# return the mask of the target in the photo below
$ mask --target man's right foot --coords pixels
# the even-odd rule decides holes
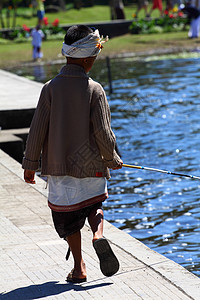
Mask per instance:
[[[100,263],[100,268],[103,274],[108,277],[114,275],[119,269],[119,262],[117,258],[113,252],[108,242],[105,238],[101,238],[93,241],[93,245],[99,259]]]

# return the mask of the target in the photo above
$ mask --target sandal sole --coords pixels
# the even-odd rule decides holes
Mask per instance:
[[[96,240],[93,242],[93,246],[99,259],[100,263],[100,268],[102,272],[105,276],[109,277],[115,274],[119,269],[119,262],[117,258],[113,252],[108,242],[105,238],[101,238],[101,239]]]

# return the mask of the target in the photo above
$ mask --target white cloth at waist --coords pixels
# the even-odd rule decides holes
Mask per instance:
[[[107,182],[106,178],[102,177],[95,177],[77,178],[70,176],[48,176],[48,184],[49,188],[48,201],[53,204],[59,206],[69,206],[77,204],[94,197],[107,193]]]

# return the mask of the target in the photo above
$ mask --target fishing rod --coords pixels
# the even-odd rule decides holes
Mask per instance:
[[[126,164],[121,165],[124,167],[125,167],[137,169],[140,169],[152,171],[163,173],[164,173],[177,176],[181,176],[190,178],[195,179],[196,179],[200,180],[200,177],[186,174],[172,172],[170,171],[164,170],[148,167],[139,166]]]

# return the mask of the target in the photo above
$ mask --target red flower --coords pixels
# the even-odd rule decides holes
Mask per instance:
[[[28,27],[24,24],[23,23],[22,27],[24,31],[29,32],[30,32],[30,28]]]
[[[183,17],[184,13],[183,15],[183,12],[178,12],[178,16],[181,17]]]
[[[51,24],[56,27],[59,25],[59,19],[55,19],[53,23]]]
[[[165,15],[168,15],[169,13],[168,9],[167,11],[166,9],[164,12]]]
[[[175,15],[171,14],[170,13],[169,18],[174,18],[174,16]]]
[[[46,17],[43,18],[44,25],[48,25],[48,18]]]

